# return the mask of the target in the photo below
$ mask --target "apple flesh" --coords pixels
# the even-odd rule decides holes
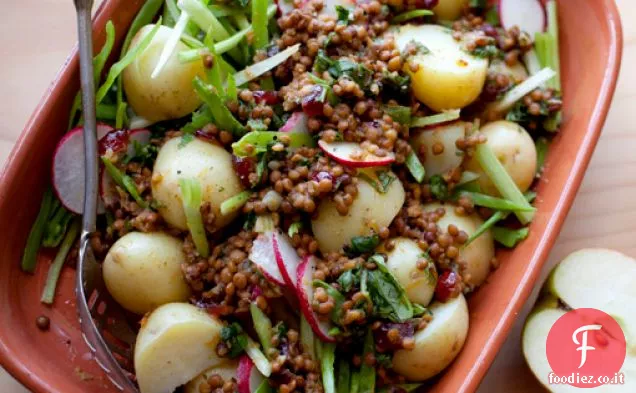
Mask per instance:
[[[185,384],[204,371],[219,364],[224,361],[216,355],[216,347],[221,338],[222,323],[211,315],[192,305],[184,303],[171,303],[162,306],[153,311],[143,322],[135,343],[134,360],[135,372],[141,393],[171,393],[178,387]]]
[[[621,371],[625,374],[625,385],[605,385],[602,391],[636,391],[636,293],[636,289],[633,284],[636,280],[636,260],[618,252],[605,249],[583,249],[570,254],[552,271],[544,287],[544,294],[527,319],[522,334],[522,347],[525,358],[531,370],[540,382],[546,384],[547,375],[552,371],[546,356],[546,344],[548,333],[556,320],[568,311],[559,307],[564,304],[573,309],[582,308],[593,308],[601,310],[612,316],[619,324],[624,332],[627,344],[627,355]],[[570,392],[579,390],[567,385],[550,385],[549,389],[554,392]]]

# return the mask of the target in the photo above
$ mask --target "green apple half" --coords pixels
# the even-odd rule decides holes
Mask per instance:
[[[543,295],[527,319],[522,334],[522,347],[525,358],[530,368],[539,381],[545,384],[551,369],[546,356],[546,341],[550,329],[557,320],[568,311],[560,306],[565,305],[570,308],[595,308],[603,311],[614,317],[624,331],[627,344],[627,355],[621,371],[625,374],[625,385],[603,385],[598,391],[611,392],[636,391],[636,260],[615,251],[604,249],[583,249],[570,254],[554,269],[545,285]],[[552,392],[577,392],[581,389],[566,385],[545,385]]]

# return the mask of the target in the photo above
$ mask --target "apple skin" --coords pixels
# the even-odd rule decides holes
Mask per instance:
[[[627,355],[621,370],[625,375],[625,385],[604,385],[602,391],[610,392],[636,391],[636,337],[634,333],[636,318],[634,307],[636,300],[636,289],[633,284],[636,280],[636,260],[616,251],[597,248],[576,251],[569,255],[553,269],[543,287],[541,296],[527,318],[522,333],[522,348],[527,364],[539,382],[552,392],[559,393],[573,393],[581,390],[568,385],[547,385],[547,376],[552,370],[546,357],[546,341],[550,329],[559,318],[567,313],[564,305],[572,309],[581,308],[595,308],[610,314],[619,324],[623,330],[627,344]]]

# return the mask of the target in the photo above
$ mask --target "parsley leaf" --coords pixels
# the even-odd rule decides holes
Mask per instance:
[[[388,319],[394,322],[404,322],[413,317],[413,308],[407,296],[405,291],[384,263],[384,259],[381,255],[377,254],[369,258],[369,262],[375,262],[377,269],[368,271],[367,278],[367,288],[374,307],[374,314],[379,317]]]
[[[344,7],[340,5],[336,5],[335,8],[336,10],[338,23],[343,23],[341,24],[347,25],[353,20],[353,16],[348,8]]]
[[[350,246],[347,247],[347,251],[354,254],[360,254],[373,252],[380,243],[380,237],[376,234],[368,236],[357,236],[352,238]]]
[[[337,280],[337,281],[341,288],[343,292],[347,293],[360,285],[360,275],[359,271],[353,270],[348,270],[341,274]]]
[[[383,107],[385,113],[386,113],[395,121],[401,124],[405,125],[409,125],[411,122],[411,108],[406,106],[394,105],[387,105]]]
[[[441,175],[435,175],[430,178],[429,183],[431,192],[434,197],[438,200],[443,201],[449,199],[450,196],[447,183],[446,182]]]
[[[242,328],[238,323],[235,322],[227,326],[224,326],[221,331],[221,339],[226,345],[230,351],[228,355],[230,358],[234,358],[240,355],[244,351],[248,344],[248,339]]]

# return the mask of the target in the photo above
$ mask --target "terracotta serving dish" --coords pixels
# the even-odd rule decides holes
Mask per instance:
[[[501,251],[497,254],[502,266],[492,274],[485,285],[470,297],[470,331],[465,347],[457,359],[430,388],[435,392],[470,392],[476,389],[502,344],[519,310],[530,293],[572,203],[601,131],[615,87],[621,60],[622,34],[619,16],[613,0],[559,1],[561,32],[561,51],[564,92],[564,127],[551,146],[543,176],[538,186],[537,213],[528,239],[511,252]],[[78,58],[75,50],[45,95],[19,139],[0,177],[0,307],[3,317],[0,326],[0,363],[21,382],[35,392],[115,392],[93,361],[81,337],[75,311],[73,269],[68,268],[63,271],[56,303],[53,307],[45,307],[39,301],[52,253],[43,253],[35,275],[24,274],[18,266],[30,227],[37,213],[42,194],[49,181],[50,165],[54,147],[65,131],[72,99],[78,89]],[[119,43],[143,0],[110,0],[98,11],[95,22],[95,46],[100,49],[104,39],[104,27],[107,20],[113,19]],[[51,330],[45,333],[36,329],[35,320],[40,314],[51,317]]]

